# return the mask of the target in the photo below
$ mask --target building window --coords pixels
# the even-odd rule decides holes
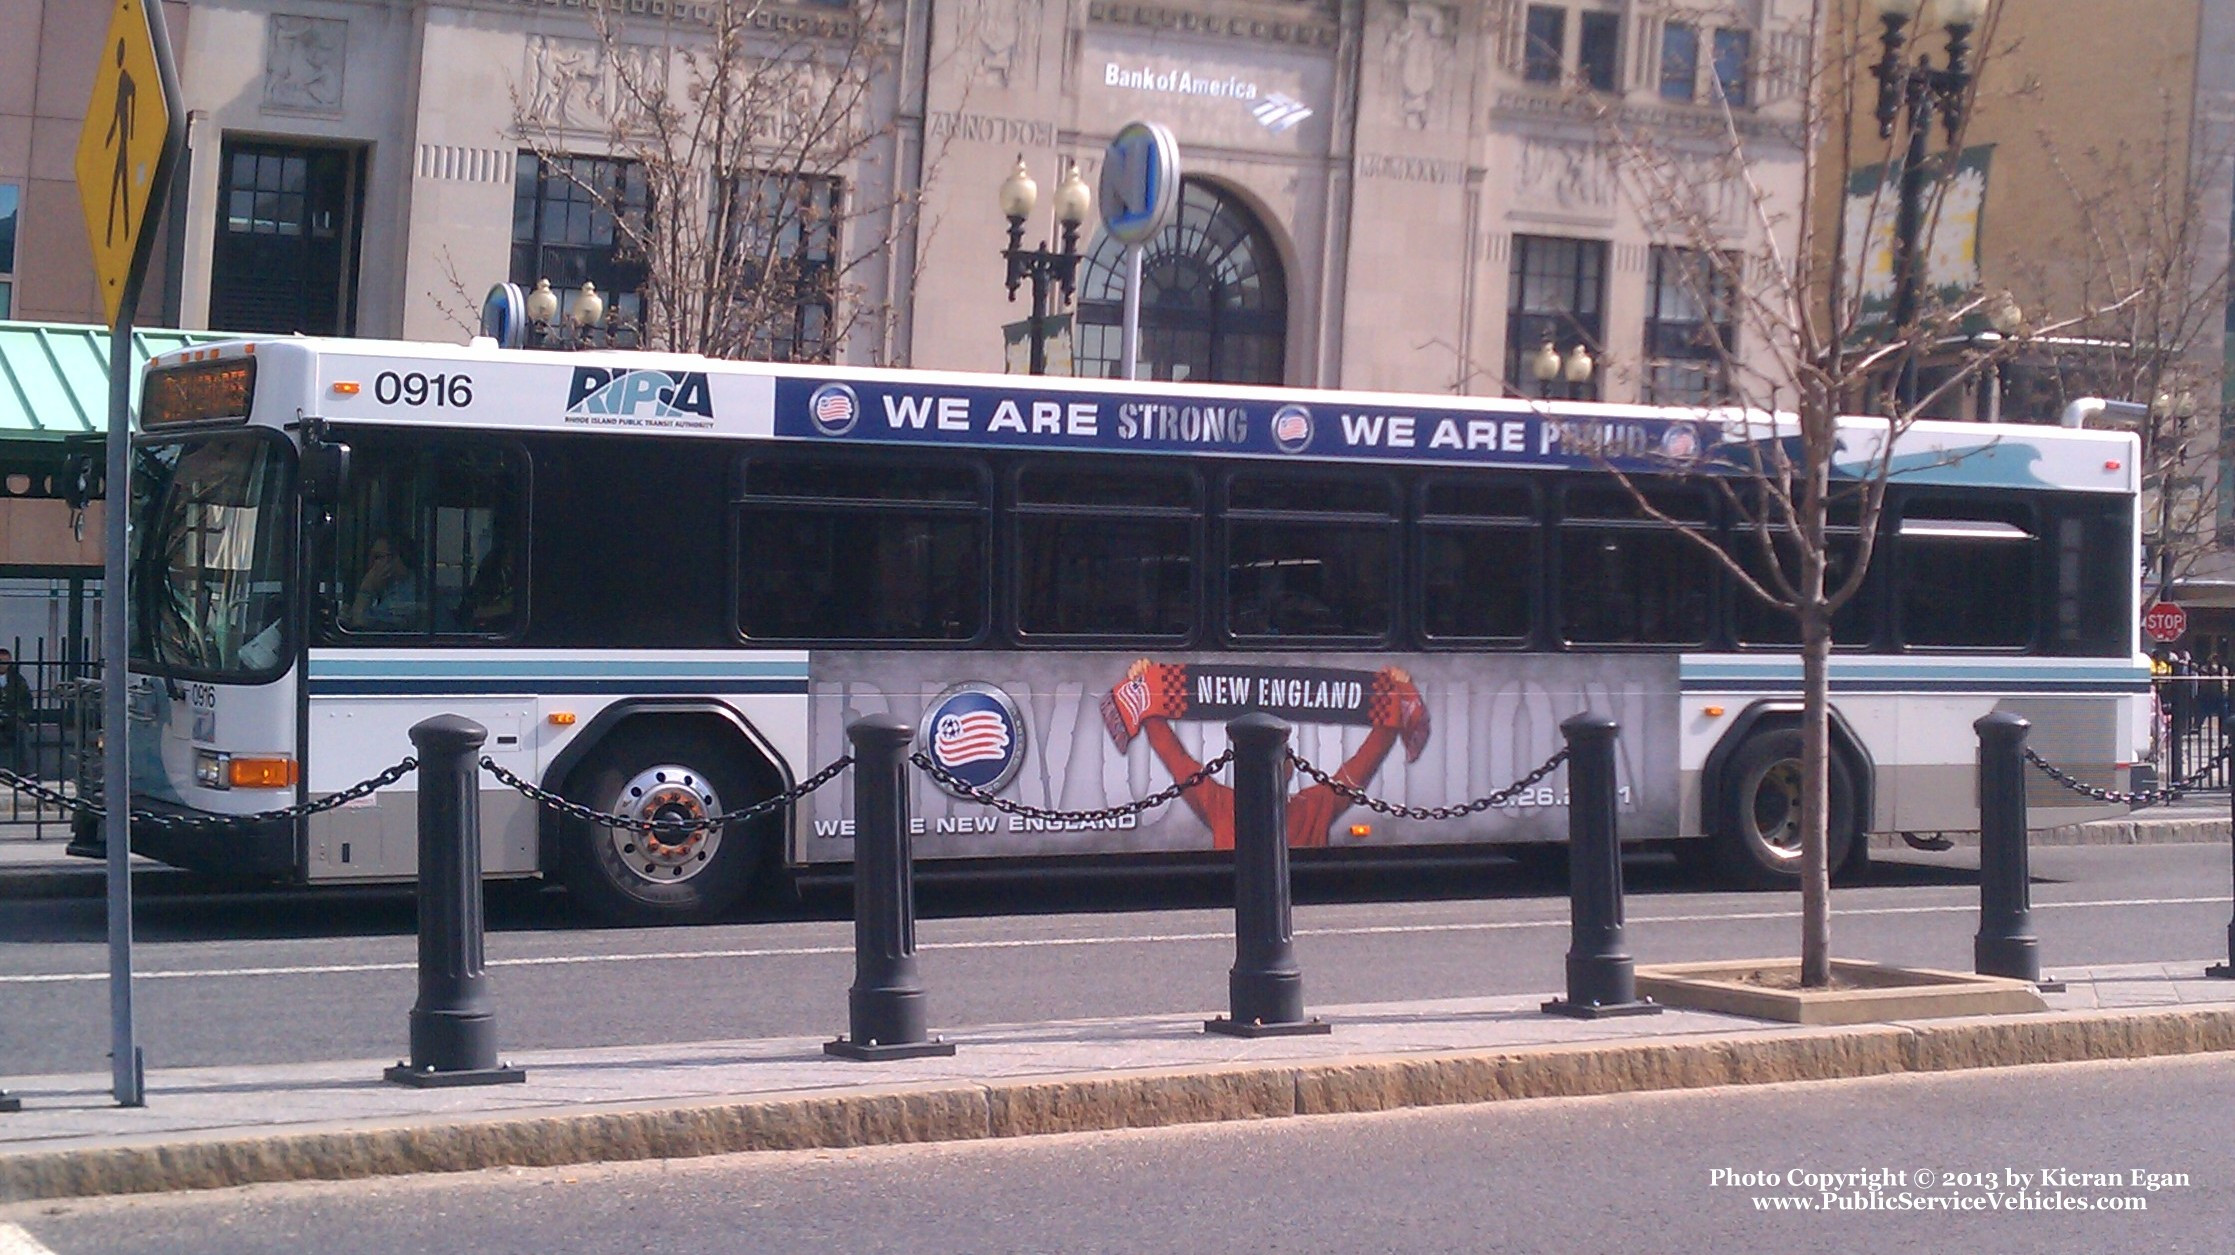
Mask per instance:
[[[1751,65],[1751,33],[1745,30],[1721,29],[1714,32],[1714,72],[1723,98],[1733,107],[1744,107],[1750,104],[1749,78]]]
[[[13,286],[15,278],[16,241],[21,213],[21,186],[9,183],[0,183],[0,319],[13,318]]]
[[[1695,99],[1698,68],[1699,44],[1699,29],[1691,24],[1668,22],[1663,28],[1659,78],[1659,93],[1662,98],[1674,102],[1690,102]]]
[[[1566,9],[1552,5],[1530,5],[1526,13],[1523,76],[1525,81],[1536,83],[1556,83],[1560,81],[1564,55]]]
[[[1601,92],[1617,91],[1617,76],[1620,15],[1614,12],[1586,11],[1580,15],[1578,60],[1580,77],[1593,90]]]
[[[1735,303],[1730,272],[1736,260],[1727,256],[1719,260],[1700,250],[1655,246],[1651,252],[1645,344],[1647,359],[1646,402],[1662,404],[1716,404],[1731,400],[1729,365],[1735,350]]]
[[[735,314],[744,324],[748,356],[757,360],[824,362],[832,361],[838,215],[844,189],[835,177],[777,171],[749,171],[730,182],[725,229],[741,271],[736,287]]]
[[[1206,183],[1183,178],[1174,219],[1144,247],[1137,364],[1141,378],[1175,381],[1283,384],[1287,325],[1285,271],[1270,232],[1247,206]],[[1105,232],[1095,242],[1083,266],[1075,320],[1074,373],[1088,377],[1116,377],[1121,359],[1125,270],[1122,246]]]
[[[1608,246],[1605,241],[1516,235],[1513,242],[1509,287],[1507,381],[1519,395],[1594,400],[1599,396],[1597,375],[1581,383],[1536,380],[1528,368],[1528,358],[1549,342],[1563,355],[1582,344],[1595,357],[1601,356],[1603,291]]]
[[[0,182],[0,319],[13,318],[12,294],[15,271],[15,246],[20,217],[21,189],[19,185]]]
[[[641,319],[640,293],[647,270],[637,235],[649,202],[642,166],[633,161],[569,156],[540,157],[532,152],[521,152],[516,174],[511,281],[531,289],[538,279],[548,279],[559,298],[563,318],[585,282],[594,283],[615,313],[632,322]]]

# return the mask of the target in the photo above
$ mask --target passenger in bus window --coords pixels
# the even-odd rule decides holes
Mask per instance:
[[[412,548],[398,536],[382,535],[375,538],[369,548],[366,566],[345,619],[345,626],[359,631],[392,631],[419,627],[425,605],[418,577],[407,561]]]
[[[510,528],[501,526],[494,531],[489,550],[480,561],[466,594],[463,618],[468,631],[478,633],[500,633],[510,630],[514,621],[516,576]]]

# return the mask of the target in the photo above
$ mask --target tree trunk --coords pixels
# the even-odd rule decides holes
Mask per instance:
[[[1830,930],[1828,840],[1829,771],[1828,716],[1828,668],[1832,625],[1819,595],[1813,606],[1804,607],[1800,616],[1803,665],[1803,679],[1802,896],[1801,986],[1820,989],[1830,985]]]

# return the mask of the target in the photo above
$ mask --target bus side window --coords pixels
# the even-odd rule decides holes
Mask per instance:
[[[524,615],[514,591],[526,587],[520,564],[526,460],[515,450],[488,442],[451,441],[404,447],[369,438],[360,442],[348,496],[337,511],[334,593],[338,626],[352,636],[509,635],[519,628]]]

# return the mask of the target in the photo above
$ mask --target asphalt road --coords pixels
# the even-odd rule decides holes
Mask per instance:
[[[2206,1057],[1534,1102],[1058,1137],[439,1176],[0,1208],[0,1250],[16,1255],[214,1255],[617,1252],[1114,1252],[1296,1251],[1723,1252],[1958,1250],[1983,1255],[2116,1251],[2224,1253],[2235,1227],[2235,1160],[2224,1122],[2235,1081],[2224,1057]],[[1788,1175],[1878,1172],[1880,1186],[1832,1184],[1830,1192],[1857,1204],[1836,1212],[1774,1210],[1773,1197],[1822,1208],[1826,1184]],[[1717,1171],[1774,1176],[1775,1186],[1736,1185]],[[2117,1186],[2083,1183],[2081,1174],[2115,1174]]]
[[[402,1052],[416,987],[412,900],[404,892],[316,892],[150,898],[138,906],[135,1001],[139,1033],[150,1067],[376,1058]],[[579,925],[557,895],[496,894],[487,946],[500,1045],[508,1050],[838,1033],[845,1025],[852,938],[845,890],[823,886],[782,919],[687,928],[612,930]],[[932,876],[922,889],[919,935],[932,1024],[995,1024],[1223,1009],[1233,950],[1225,884],[1214,875],[1140,876],[1043,879]],[[1295,921],[1308,1005],[1547,991],[1562,987],[1568,904],[1560,885],[1498,861],[1301,874]],[[2034,852],[2034,914],[2045,966],[2224,956],[2230,908],[2229,850],[2222,845],[2051,848]],[[0,1077],[107,1069],[107,961],[100,901],[10,902],[0,921]],[[1879,862],[1866,885],[1834,892],[1833,951],[1841,956],[1969,970],[1979,893],[1969,851]],[[1711,891],[1663,860],[1630,864],[1629,944],[1641,962],[1787,953],[1797,948],[1797,895]]]

